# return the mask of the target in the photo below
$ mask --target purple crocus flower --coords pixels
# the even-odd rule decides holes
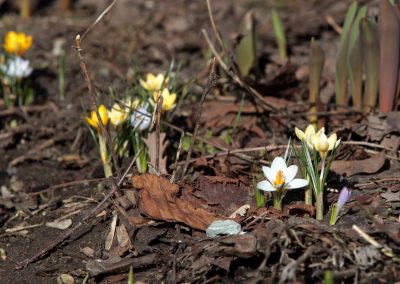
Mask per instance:
[[[351,189],[350,191],[347,187],[343,187],[340,193],[339,198],[337,204],[337,211],[339,211],[345,204],[349,199],[351,195]]]

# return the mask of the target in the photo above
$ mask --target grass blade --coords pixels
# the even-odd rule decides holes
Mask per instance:
[[[348,54],[349,40],[351,28],[356,14],[358,5],[355,0],[350,6],[347,12],[344,23],[343,28],[340,39],[339,46],[338,56],[336,64],[335,81],[335,88],[336,102],[338,105],[345,106],[347,99],[346,93],[347,83],[347,77],[348,67],[347,69]]]

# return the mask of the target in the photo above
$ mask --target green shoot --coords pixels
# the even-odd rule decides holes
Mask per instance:
[[[286,37],[282,22],[278,13],[276,9],[272,9],[271,15],[272,17],[272,23],[274,32],[278,46],[280,58],[283,60],[287,60],[287,50]]]
[[[237,63],[239,70],[240,74],[245,77],[250,73],[251,68],[255,67],[257,58],[256,51],[256,39],[255,22],[254,17],[252,12],[248,12],[245,16],[242,25],[242,32],[243,36],[238,44],[236,48],[236,55]]]
[[[335,87],[336,103],[341,106],[345,105],[347,101],[346,91],[347,85],[347,73],[348,69],[347,67],[349,43],[350,33],[351,29],[357,10],[357,3],[355,0],[350,6],[347,12],[344,23],[342,32],[340,38],[338,56],[336,64],[335,81]]]
[[[351,31],[349,40],[348,61],[348,70],[350,82],[351,91],[353,102],[353,106],[358,110],[362,110],[362,90],[363,68],[363,63],[362,59],[363,49],[360,38],[359,34],[360,28],[360,20],[365,17],[367,8],[364,6],[359,9],[359,10],[355,19],[354,20]]]

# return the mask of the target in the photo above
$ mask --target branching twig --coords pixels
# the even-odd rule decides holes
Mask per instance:
[[[262,103],[271,111],[277,111],[277,109],[269,103],[266,100],[260,93],[253,88],[244,83],[239,76],[234,73],[228,69],[228,68],[216,50],[211,41],[205,29],[202,29],[202,32],[209,47],[214,56],[217,60],[219,64],[230,77],[241,87],[245,89],[248,93],[253,95],[254,96]]]
[[[93,83],[90,78],[86,63],[83,57],[82,53],[81,42],[81,38],[78,33],[75,40],[75,47],[77,51],[80,60],[80,64],[83,75],[88,87],[89,97],[91,101],[92,107],[96,113],[96,114],[101,131],[102,134],[104,135],[111,154],[114,166],[117,172],[117,177],[120,178],[120,168],[118,164],[117,156],[116,156],[111,137],[109,133],[103,123],[100,114],[98,110],[98,105],[96,101]]]
[[[214,88],[216,79],[215,69],[215,65],[216,61],[214,57],[214,60],[212,64],[207,84],[203,92],[201,99],[199,103],[198,111],[195,120],[195,127],[192,139],[189,148],[186,159],[186,162],[183,168],[183,170],[180,179],[182,180],[184,177],[186,173],[189,163],[198,131],[199,127],[203,104],[206,96],[210,91]]]

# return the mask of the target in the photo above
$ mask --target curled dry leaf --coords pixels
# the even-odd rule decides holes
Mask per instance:
[[[378,172],[383,166],[385,162],[385,154],[386,153],[382,152],[375,155],[368,159],[360,160],[355,160],[347,161],[341,160],[333,161],[331,167],[332,170],[341,175],[345,174],[347,176],[351,176],[357,174],[372,174]]]
[[[168,181],[167,179],[153,175],[147,174],[137,175],[132,178],[132,183],[139,191],[140,200],[139,205],[142,212],[152,218],[165,221],[181,222],[195,229],[201,230],[205,231],[210,223],[217,219],[217,216],[209,212],[202,208],[197,208],[187,201],[179,197],[179,186]]]

